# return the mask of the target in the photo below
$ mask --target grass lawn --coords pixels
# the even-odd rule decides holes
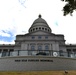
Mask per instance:
[[[68,71],[68,73],[66,74],[65,73],[64,71],[26,71],[24,72],[0,72],[0,75],[71,75],[76,75],[76,71]]]

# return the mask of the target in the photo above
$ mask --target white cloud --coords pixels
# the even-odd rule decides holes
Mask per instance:
[[[0,31],[0,36],[5,36],[3,37],[7,36],[5,37],[10,37],[10,34],[6,33],[7,32]]]
[[[0,41],[0,44],[16,44],[14,43],[16,42],[12,41],[13,42],[3,41],[4,40]]]

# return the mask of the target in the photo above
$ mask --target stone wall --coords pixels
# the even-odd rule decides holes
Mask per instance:
[[[39,70],[37,71],[41,70],[45,70],[43,71],[48,70],[76,70],[76,59],[70,58],[56,57],[52,57],[38,56],[21,56],[19,57],[6,57],[0,58],[0,71],[30,71]]]

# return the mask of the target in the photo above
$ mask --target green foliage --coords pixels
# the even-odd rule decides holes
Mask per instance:
[[[72,14],[74,11],[75,9],[76,11],[76,0],[61,0],[61,1],[67,2],[65,6],[64,5],[63,10],[64,16],[65,16],[69,14],[72,16]]]

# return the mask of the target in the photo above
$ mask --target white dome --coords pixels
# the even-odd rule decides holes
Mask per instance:
[[[34,25],[38,23],[42,23],[48,25],[46,21],[43,19],[39,17],[39,18],[34,21],[32,25]]]
[[[45,20],[41,18],[41,15],[39,15],[38,19],[35,20],[29,30],[29,32],[34,32],[38,30],[42,30],[41,29],[48,32],[51,32],[51,30],[49,26]]]

